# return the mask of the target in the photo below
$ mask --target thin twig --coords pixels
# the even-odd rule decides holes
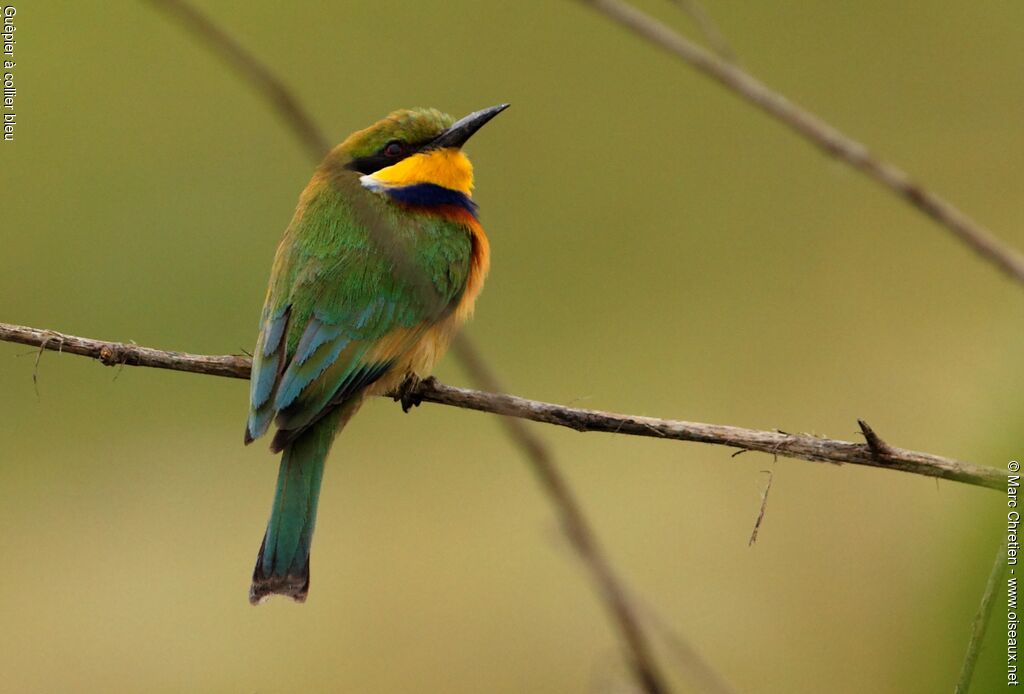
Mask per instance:
[[[330,148],[330,144],[314,121],[285,83],[208,17],[189,3],[178,0],[147,0],[154,6],[183,24],[186,30],[197,37],[235,70],[242,79],[252,84],[279,114],[299,139],[309,155],[318,162]]]
[[[702,33],[710,48],[714,51],[723,59],[732,63],[736,63],[736,54],[712,17],[698,0],[672,0],[684,13],[688,15],[698,29]]]
[[[43,354],[49,341],[49,337],[46,337],[42,345],[40,345],[35,358],[33,368],[32,379],[35,392],[37,399],[40,398],[40,394],[38,382],[38,377],[41,360]]]
[[[640,623],[639,618],[596,535],[589,525],[580,505],[566,479],[559,470],[547,446],[521,419],[505,416],[501,421],[507,433],[527,453],[536,477],[559,511],[563,529],[577,553],[588,568],[616,623],[631,655],[631,666],[637,679],[647,692],[668,692],[658,671],[650,643]],[[493,373],[469,341],[460,335],[453,343],[453,348],[471,379],[485,389],[499,391],[501,387]],[[425,385],[429,389],[434,382],[428,380]]]
[[[768,497],[773,481],[774,474],[773,470],[763,470],[768,475],[764,490],[763,490],[759,507],[759,511],[757,516],[748,542],[748,546],[752,546],[756,543],[760,528],[763,522],[767,505]]]
[[[1007,564],[1008,559],[1007,548],[1007,538],[1002,542],[987,581],[980,605],[972,624],[971,635],[954,694],[965,694],[969,692],[975,666],[980,653],[981,647],[995,601],[996,590]]]
[[[541,440],[527,431],[521,422],[506,419],[506,430],[513,442],[520,447],[530,461],[562,518],[564,526],[584,562],[589,566],[628,650],[628,657],[639,683],[648,694],[663,694],[668,691],[631,605],[619,597],[625,593],[596,540],[596,536],[572,495],[568,483],[560,473],[549,450]],[[279,112],[304,144],[314,161],[318,162],[329,146],[312,119],[278,77],[206,17],[182,0],[149,0],[181,19],[187,28],[234,66],[242,77],[254,85]],[[419,291],[428,304],[436,300],[436,288],[421,273],[409,271],[412,265],[400,244],[388,243],[395,240],[389,230],[367,210],[364,203],[356,201],[356,211],[368,229],[371,239],[380,249],[390,254],[395,266]],[[496,383],[493,373],[466,338],[460,336],[455,350],[472,378],[484,388]]]
[[[1007,474],[999,470],[931,454],[893,447],[890,455],[883,459],[878,459],[867,444],[836,440],[803,434],[789,434],[732,426],[663,419],[577,408],[571,408],[500,393],[480,392],[432,382],[428,379],[421,384],[420,396],[425,401],[517,417],[566,427],[579,431],[595,431],[714,444],[760,452],[783,457],[836,464],[846,463],[888,469],[950,480],[993,489],[1005,489]]]
[[[661,22],[621,0],[577,0],[600,12],[643,38],[676,56],[775,118],[830,155],[858,170],[949,230],[961,241],[1018,282],[1024,283],[1024,257],[1015,249],[995,236],[991,231],[939,196],[912,180],[907,173],[896,166],[873,156],[864,145],[846,135],[811,112],[796,105],[736,65],[720,58],[679,34]]]
[[[655,418],[563,406],[502,393],[455,387],[425,378],[410,394],[422,401],[561,426],[582,432],[600,432],[719,445],[794,459],[834,464],[850,464],[887,469],[954,481],[991,489],[1005,490],[1008,474],[1000,470],[936,455],[889,446],[886,456],[878,457],[869,444],[830,439],[812,435],[759,430],[733,426]],[[22,326],[0,323],[0,341],[24,344],[95,358],[108,365],[144,366],[196,373],[247,379],[251,361],[241,356],[208,356],[169,351],[90,339]],[[516,441],[534,455],[535,446],[541,445],[532,435],[520,441]],[[464,350],[464,343],[455,347]]]
[[[670,656],[676,661],[695,691],[705,694],[737,694],[731,685],[718,673],[709,667],[706,660],[694,646],[682,638],[665,620],[660,614],[649,605],[643,604],[638,596],[634,598],[640,604],[645,621],[652,626],[655,633],[659,635]]]
[[[248,379],[252,360],[241,356],[211,356],[155,349],[132,344],[103,341],[23,326],[0,323],[0,341],[36,346],[43,350],[56,351],[94,358],[108,366],[123,364],[130,366],[141,366],[210,375]]]

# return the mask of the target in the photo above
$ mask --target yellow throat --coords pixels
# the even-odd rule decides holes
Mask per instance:
[[[371,188],[382,186],[396,187],[427,183],[458,191],[466,195],[470,195],[473,187],[473,167],[467,156],[460,149],[444,148],[425,151],[410,156],[389,167],[384,168],[360,178],[364,185]]]

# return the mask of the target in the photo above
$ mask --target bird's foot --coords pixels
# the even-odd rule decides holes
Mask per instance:
[[[395,401],[400,401],[403,412],[408,413],[412,407],[417,407],[421,404],[422,398],[419,393],[419,389],[422,379],[415,373],[409,372],[403,381],[396,390],[393,397]]]

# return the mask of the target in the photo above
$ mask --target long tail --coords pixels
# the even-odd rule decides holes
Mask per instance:
[[[272,594],[286,595],[299,602],[305,601],[309,586],[309,565],[310,547],[315,525],[318,500],[325,461],[334,437],[344,426],[358,408],[358,402],[339,408],[323,417],[283,450],[272,511],[255,566],[249,598],[252,604],[259,604]]]

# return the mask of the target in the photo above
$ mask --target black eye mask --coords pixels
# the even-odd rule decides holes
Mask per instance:
[[[356,158],[347,164],[346,168],[368,175],[387,167],[391,166],[400,161],[429,147],[433,139],[410,144],[399,140],[393,140],[385,144],[382,148],[372,155]],[[401,150],[390,154],[386,152],[395,144],[401,145]]]

